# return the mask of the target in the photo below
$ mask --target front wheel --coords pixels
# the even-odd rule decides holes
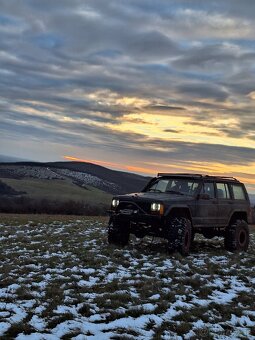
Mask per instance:
[[[108,226],[108,242],[109,244],[113,244],[121,246],[124,246],[128,244],[129,240],[129,233],[128,226],[119,224],[112,219],[110,219]]]
[[[237,220],[231,225],[226,229],[225,233],[224,244],[226,249],[233,252],[234,251],[247,251],[249,244],[249,228],[247,222],[243,220]]]
[[[170,220],[167,238],[168,240],[168,250],[171,251],[179,251],[182,255],[186,256],[189,254],[192,240],[192,229],[190,220],[186,218],[182,217],[178,218],[174,218]]]

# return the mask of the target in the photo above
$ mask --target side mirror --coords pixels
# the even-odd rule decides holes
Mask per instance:
[[[210,195],[205,193],[200,193],[202,194],[198,194],[197,199],[211,200],[210,199]]]

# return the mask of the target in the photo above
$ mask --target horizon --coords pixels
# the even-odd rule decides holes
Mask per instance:
[[[83,162],[101,166],[111,170],[125,172],[146,177],[156,177],[158,173],[163,172],[160,169],[154,172],[148,172],[136,171],[138,172],[132,171],[129,167],[123,166],[122,168],[119,164],[115,164],[116,168],[112,163],[107,166],[108,165],[104,164],[108,162],[102,162],[95,160],[86,160],[68,156],[65,156],[64,159],[57,160],[48,162],[49,161],[40,162],[33,160],[20,160],[16,161],[14,160],[9,163],[26,163],[26,162],[31,163],[40,163],[45,164],[43,163],[60,162],[74,162],[81,163]],[[253,191],[250,190],[246,187],[248,187],[247,183],[244,182],[246,188],[249,195],[255,196],[255,190]],[[183,173],[179,171],[180,172],[168,172],[173,174],[178,173]],[[2,162],[0,160],[0,164],[8,163],[7,161]],[[206,173],[198,173],[201,175],[209,175]],[[224,176],[229,177],[226,175],[215,175],[216,176]],[[1,156],[5,157],[6,155],[0,155],[0,159],[2,157]],[[191,174],[198,174],[194,172],[192,173],[191,171]],[[236,179],[242,182],[240,178]],[[209,174],[213,176],[215,174]],[[12,157],[15,158],[17,157]],[[229,176],[232,177],[234,176]]]
[[[249,192],[255,193],[255,71],[254,67],[255,55],[255,2],[251,0],[238,1],[232,0],[210,2],[178,0],[152,2],[128,0],[124,2],[92,0],[83,3],[78,0],[70,2],[35,2],[3,1],[0,5],[0,30],[2,38],[0,45],[0,113],[0,154],[43,162],[70,159],[84,160],[118,170],[147,175],[162,172],[189,172],[236,177],[245,183]]]

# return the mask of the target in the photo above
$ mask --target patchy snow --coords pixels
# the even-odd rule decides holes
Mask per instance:
[[[86,187],[86,185],[92,186],[107,192],[118,193],[121,188],[116,184],[102,179],[96,176],[83,172],[57,168],[41,166],[37,166],[21,165],[18,167],[14,165],[4,165],[6,164],[0,166],[0,175],[4,177],[17,178],[32,178],[46,180],[63,180],[67,178],[73,180],[74,183],[82,187]]]
[[[11,324],[8,322],[0,322],[0,336],[3,336],[6,331],[11,327]],[[4,317],[3,315],[2,317]]]
[[[79,182],[80,182],[81,186],[90,185],[100,189],[104,191],[114,192],[118,192],[121,188],[119,186],[111,182],[102,179],[98,177],[84,172],[74,171],[67,169],[61,169],[55,168],[51,170],[53,171],[57,174],[63,177],[63,178],[67,177]]]
[[[39,331],[43,331],[46,327],[46,323],[44,319],[39,317],[38,315],[33,315],[33,316],[29,322],[29,323],[35,330]]]
[[[0,336],[4,336],[16,329],[16,339],[44,339],[55,340],[64,336],[78,340],[89,339],[106,339],[117,337],[126,337],[132,339],[148,339],[152,338],[173,339],[205,338],[209,335],[216,339],[237,339],[242,338],[255,339],[255,319],[254,302],[255,290],[254,255],[254,234],[251,238],[250,252],[243,254],[226,253],[218,240],[205,241],[197,236],[194,249],[189,257],[183,258],[179,254],[169,255],[165,250],[164,241],[153,244],[150,239],[145,239],[142,243],[131,237],[130,245],[123,249],[107,245],[106,225],[91,219],[80,219],[72,222],[35,223],[31,221],[23,225],[16,226],[0,224],[1,241],[0,285]]]

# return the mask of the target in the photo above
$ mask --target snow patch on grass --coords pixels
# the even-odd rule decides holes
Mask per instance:
[[[165,249],[165,242],[157,240],[153,244],[148,237],[141,242],[132,237],[129,246],[122,249],[107,244],[106,224],[98,221],[94,218],[82,218],[77,220],[63,222],[35,223],[31,220],[27,223],[16,225],[1,223],[0,228],[0,336],[7,338],[26,339],[58,339],[62,337],[77,339],[107,339],[114,337],[136,339],[195,339],[199,338],[232,339],[244,338],[255,339],[255,316],[254,307],[255,285],[255,264],[254,233],[251,237],[251,245],[248,253],[234,254],[224,251],[221,239],[206,240],[197,236],[190,256],[185,258],[177,254],[169,255]]]

